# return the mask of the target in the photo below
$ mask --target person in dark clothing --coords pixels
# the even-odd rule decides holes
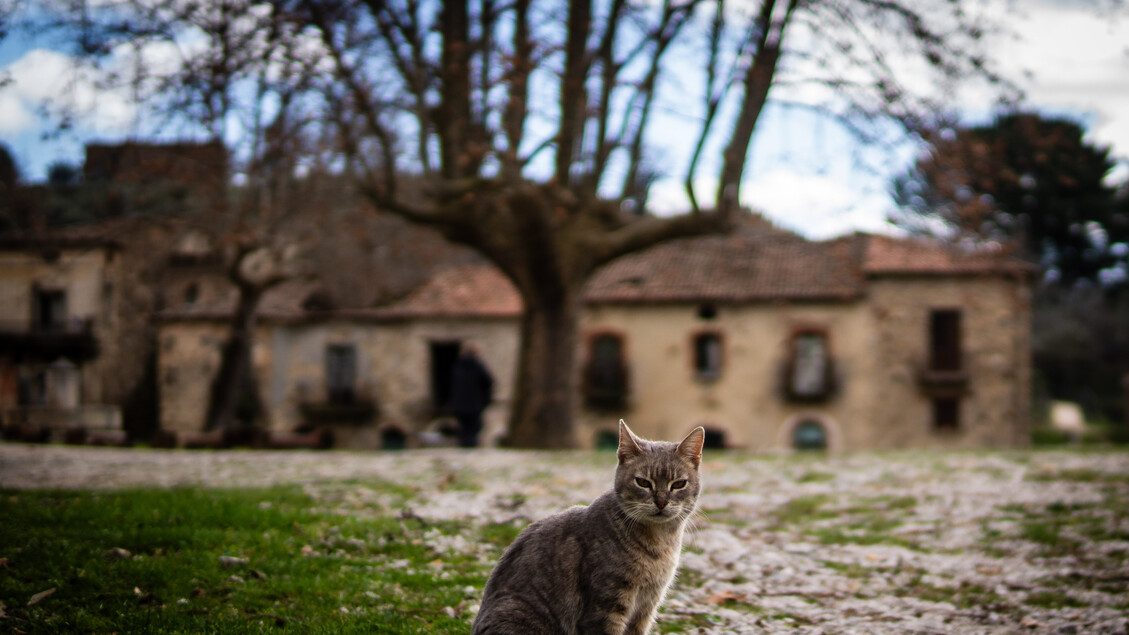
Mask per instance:
[[[477,346],[465,342],[461,349],[459,358],[455,362],[452,369],[450,409],[458,422],[458,442],[460,447],[476,447],[478,443],[478,436],[483,427],[482,413],[491,402],[493,397],[493,377],[479,358]]]

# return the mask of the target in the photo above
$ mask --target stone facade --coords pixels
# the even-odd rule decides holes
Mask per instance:
[[[911,278],[870,281],[866,298],[847,302],[788,302],[713,306],[706,320],[702,304],[593,306],[586,314],[582,328],[588,339],[608,332],[622,338],[629,372],[629,394],[626,407],[618,410],[582,409],[583,433],[593,444],[601,432],[612,433],[619,415],[654,438],[677,438],[698,424],[724,434],[725,445],[761,450],[793,448],[797,427],[809,422],[822,426],[829,450],[948,447],[1010,447],[1026,445],[1029,396],[1028,302],[1026,286],[1013,279],[978,278]],[[962,312],[966,377],[959,391],[956,429],[940,429],[933,419],[933,396],[925,383],[930,345],[930,311],[956,307]],[[833,368],[833,388],[821,399],[790,399],[785,388],[792,340],[800,333],[823,333]],[[720,371],[705,377],[694,368],[694,339],[702,333],[718,334],[722,347]]]
[[[0,406],[9,425],[33,415],[42,426],[129,429],[135,433],[146,427],[155,429],[157,415],[143,383],[152,376],[149,360],[154,359],[152,318],[161,297],[160,274],[169,228],[139,219],[122,219],[101,224],[58,229],[35,236],[7,236],[0,238]],[[58,383],[59,374],[72,376],[65,391],[54,390],[46,384]]]
[[[483,348],[483,360],[496,378],[495,402],[487,412],[485,438],[496,438],[503,431],[518,341],[516,323],[508,318],[421,319],[407,320],[375,315],[362,318],[332,318],[312,324],[265,319],[257,332],[252,357],[258,391],[263,404],[263,425],[272,432],[290,432],[320,425],[332,426],[338,445],[356,448],[381,448],[383,432],[394,430],[412,436],[424,431],[441,413],[436,407],[433,391],[433,352],[458,342],[473,341]],[[213,320],[178,320],[161,326],[159,370],[163,428],[182,436],[202,431],[211,380],[218,366],[227,325]],[[353,350],[354,378],[351,397],[334,409],[333,388],[328,381],[329,351],[335,347]]]
[[[588,448],[607,440],[621,416],[645,437],[676,438],[697,424],[706,426],[716,444],[764,451],[818,446],[832,450],[947,447],[1012,447],[1028,443],[1030,272],[1003,256],[955,253],[935,245],[861,235],[818,244],[756,224],[731,236],[678,241],[614,262],[591,281],[582,318],[576,395],[580,443]],[[388,443],[383,433],[392,430],[415,439],[442,417],[442,373],[459,342],[477,342],[496,379],[496,400],[487,414],[486,443],[503,437],[518,352],[520,301],[509,282],[488,265],[465,265],[446,269],[401,302],[375,309],[310,313],[297,310],[263,314],[252,356],[266,428],[283,433],[331,424],[341,445],[373,449]],[[202,431],[210,379],[217,367],[226,326],[213,318],[173,311],[164,313],[160,328],[160,383],[163,427],[182,434]]]
[[[95,241],[6,242],[0,245],[0,375],[0,421],[9,432],[22,427],[59,435],[69,427],[121,429],[120,413],[114,405],[119,397],[106,365],[119,353],[119,326],[113,300],[120,273],[119,248],[111,242]]]

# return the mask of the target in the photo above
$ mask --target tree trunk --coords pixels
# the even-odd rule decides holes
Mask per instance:
[[[526,308],[522,318],[522,341],[509,425],[508,444],[515,447],[557,449],[574,448],[579,444],[574,424],[573,412],[576,384],[574,373],[582,283],[557,287],[563,292],[555,294],[541,289],[528,289],[523,292]]]
[[[251,351],[253,344],[257,306],[262,293],[256,289],[241,287],[238,296],[237,306],[233,316],[229,337],[222,350],[220,366],[212,386],[206,424],[208,430],[218,429],[228,431],[236,427],[240,401],[246,390],[255,389],[251,383]]]

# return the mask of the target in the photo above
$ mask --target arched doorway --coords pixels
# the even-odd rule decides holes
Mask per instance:
[[[779,447],[799,451],[838,451],[842,449],[842,435],[838,425],[834,420],[821,413],[808,411],[799,413],[788,418],[779,429],[777,440]]]
[[[806,419],[796,424],[792,431],[792,448],[799,451],[824,451],[828,449],[828,434],[824,426],[818,420]]]

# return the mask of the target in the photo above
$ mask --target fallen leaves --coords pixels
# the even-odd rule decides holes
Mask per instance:
[[[747,597],[746,594],[730,590],[725,590],[713,595],[706,600],[708,604],[715,605],[720,605],[746,601]]]
[[[231,568],[246,565],[250,561],[246,558],[223,555],[219,557],[219,562],[222,567],[227,568]]]
[[[30,607],[35,605],[44,599],[48,597],[56,592],[56,588],[50,588],[50,589],[37,593],[32,596],[28,602],[26,606]]]

